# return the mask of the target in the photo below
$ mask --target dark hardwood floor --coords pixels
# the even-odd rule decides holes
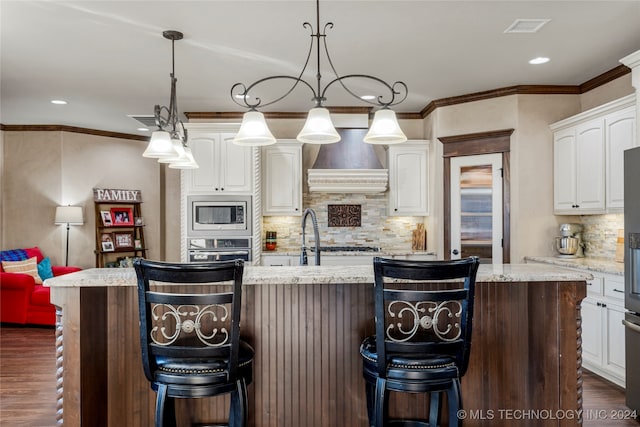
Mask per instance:
[[[55,426],[56,400],[55,361],[55,332],[53,328],[21,327],[2,325],[0,329],[0,425],[15,427],[46,427]],[[584,372],[584,426],[602,427],[611,426],[640,426],[636,420],[611,419],[616,415],[628,409],[624,403],[624,391],[619,387],[589,372]]]

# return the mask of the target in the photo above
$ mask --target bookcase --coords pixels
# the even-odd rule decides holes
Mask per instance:
[[[141,208],[142,199],[140,190],[102,189],[94,189],[95,224],[96,238],[95,252],[96,258],[96,267],[100,268],[107,267],[131,267],[134,257],[145,257],[147,250],[144,233],[145,226]]]

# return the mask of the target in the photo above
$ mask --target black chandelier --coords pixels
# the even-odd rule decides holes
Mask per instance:
[[[371,144],[391,144],[403,142],[407,140],[399,125],[394,111],[389,108],[406,100],[408,93],[407,85],[400,80],[390,84],[377,77],[365,74],[351,74],[340,76],[334,66],[326,42],[326,30],[333,27],[333,23],[329,22],[324,25],[323,33],[320,32],[320,15],[319,0],[316,0],[316,29],[308,22],[304,22],[302,26],[311,30],[311,42],[305,63],[298,76],[280,75],[266,77],[256,81],[248,86],[242,83],[235,83],[231,89],[231,98],[237,104],[250,110],[244,114],[240,129],[233,142],[239,145],[254,146],[274,144],[276,140],[270,131],[262,114],[258,109],[278,102],[288,96],[300,84],[312,91],[314,106],[309,112],[304,126],[296,138],[301,142],[316,144],[326,144],[338,142],[340,137],[333,125],[328,109],[323,106],[328,89],[337,83],[351,96],[380,108],[376,113],[364,141]],[[253,89],[266,82],[281,79],[293,81],[291,87],[275,99],[265,102],[261,98],[250,95]],[[359,96],[344,83],[350,79],[366,79],[378,83],[385,91],[384,95],[372,96],[370,98]],[[324,49],[327,62],[335,77],[323,87],[321,80],[321,44]],[[317,71],[315,85],[303,80],[303,76],[309,64],[315,43],[315,50]]]
[[[164,38],[171,40],[172,44],[172,71],[170,75],[171,81],[171,89],[169,107],[159,105],[155,105],[154,110],[155,122],[158,128],[152,135],[148,146],[143,155],[144,157],[157,158],[159,163],[168,163],[170,168],[185,169],[192,169],[199,168],[187,144],[187,131],[179,118],[178,113],[176,94],[176,87],[177,79],[175,76],[175,54],[174,45],[176,40],[180,40],[184,37],[181,32],[173,30],[167,30],[162,33]]]

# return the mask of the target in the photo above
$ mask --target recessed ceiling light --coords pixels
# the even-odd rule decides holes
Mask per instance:
[[[376,99],[376,96],[374,95],[362,95],[360,98],[363,100],[372,100]]]
[[[136,129],[139,131],[144,132],[149,131],[149,129],[147,128],[141,127]]]
[[[66,105],[68,101],[55,99],[50,101],[52,102],[51,103],[59,105]]]
[[[529,64],[536,65],[543,64],[548,62],[551,60],[547,57],[538,57],[531,59],[529,62]]]

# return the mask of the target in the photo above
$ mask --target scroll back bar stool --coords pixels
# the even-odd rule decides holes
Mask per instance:
[[[475,282],[479,261],[477,257],[448,261],[403,261],[374,257],[376,335],[366,338],[361,345],[360,352],[363,359],[363,375],[365,379],[369,424],[375,427],[397,426],[416,427],[436,427],[439,422],[441,393],[447,392],[449,426],[458,426],[457,412],[461,407],[460,378],[465,374],[468,365],[471,339]],[[415,393],[430,393],[429,420],[389,419],[388,410],[389,391]],[[446,280],[447,284],[419,285],[415,283]],[[422,290],[426,285],[437,290]]]
[[[198,398],[231,393],[229,427],[242,427],[247,425],[247,386],[252,380],[253,360],[254,352],[250,345],[240,339],[240,321],[243,269],[244,265],[242,260],[209,263],[175,264],[140,259],[133,262],[137,276],[142,359],[145,375],[156,393],[155,426],[176,426],[176,418],[174,398]],[[216,285],[216,292],[177,293],[173,284],[180,284],[183,290],[186,285],[191,290],[206,284]],[[227,291],[217,292],[220,288]]]

